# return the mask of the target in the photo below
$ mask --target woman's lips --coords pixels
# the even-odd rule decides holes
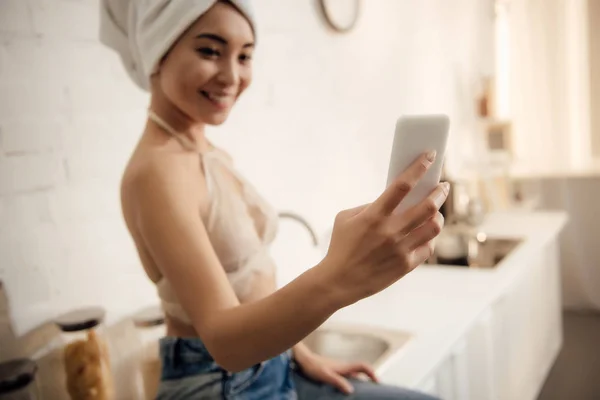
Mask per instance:
[[[221,110],[227,109],[232,104],[234,100],[234,96],[230,94],[213,93],[202,90],[200,94],[210,102],[217,108]]]

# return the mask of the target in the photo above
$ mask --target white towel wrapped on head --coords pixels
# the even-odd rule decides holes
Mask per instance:
[[[144,90],[149,90],[150,84],[150,77],[155,71],[159,62],[175,42],[197,19],[211,8],[218,0],[100,0],[100,41],[118,53],[129,75],[138,86]],[[250,5],[250,0],[230,0],[229,2],[233,5],[247,18],[254,29],[254,18]]]

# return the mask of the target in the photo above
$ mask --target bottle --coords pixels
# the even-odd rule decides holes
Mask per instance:
[[[37,365],[33,360],[22,358],[24,359],[16,359],[0,363],[0,398],[3,400],[36,400],[40,398],[36,376],[37,372]]]
[[[159,350],[159,340],[166,335],[165,317],[162,309],[158,306],[152,306],[141,310],[133,316],[133,322],[138,335],[141,347],[138,362],[138,387],[140,392],[140,398],[146,400],[155,399],[160,379],[162,366],[161,364]]]
[[[62,351],[62,363],[66,377],[64,382],[66,391],[72,400],[114,400],[114,393],[113,380],[110,368],[110,360],[108,348],[105,338],[105,330],[104,321],[105,311],[100,307],[92,307],[74,310],[58,317],[54,322],[61,329]]]

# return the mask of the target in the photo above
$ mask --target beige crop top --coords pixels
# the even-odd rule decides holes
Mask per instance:
[[[278,216],[276,210],[261,197],[256,190],[233,166],[230,160],[220,152],[213,150],[198,154],[205,175],[210,201],[209,211],[203,220],[212,245],[227,275],[229,281],[238,297],[244,297],[251,287],[250,283],[253,273],[263,268],[271,268],[274,264],[269,253],[269,246],[275,238],[278,224]],[[187,324],[191,324],[191,320],[179,302],[168,280],[164,276],[156,282],[157,290],[165,313]],[[182,135],[178,134],[154,113],[150,112],[149,117],[160,126],[175,137],[187,150],[196,151],[194,146]],[[233,175],[239,182],[242,187],[242,196],[228,175]]]

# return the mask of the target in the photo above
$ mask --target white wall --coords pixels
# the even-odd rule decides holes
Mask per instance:
[[[515,145],[519,165],[532,171],[540,172],[548,170],[567,171],[575,169],[589,168],[592,161],[594,140],[591,133],[594,104],[590,102],[591,78],[590,57],[593,44],[590,40],[588,26],[593,21],[588,14],[594,12],[586,0],[563,1],[559,0],[548,0],[543,2],[529,1],[510,1],[509,21],[511,53],[510,69],[511,117],[513,121]]]
[[[596,0],[588,0],[588,22],[587,26],[589,31],[589,42],[590,62],[589,69],[591,85],[590,89],[591,93],[591,108],[592,112],[591,119],[592,151],[595,158],[600,159],[600,1]]]
[[[448,112],[454,119],[450,161],[467,160],[472,90],[480,75],[490,73],[492,49],[492,8],[479,0],[367,0],[357,30],[341,37],[328,31],[321,22],[314,1],[260,0],[257,4],[260,21],[255,83],[225,126],[211,132],[211,138],[235,155],[240,168],[276,206],[297,211],[309,219],[320,233],[330,224],[337,210],[371,200],[383,189],[395,119],[400,113]],[[119,177],[143,125],[148,98],[129,82],[115,55],[97,43],[97,1],[82,0],[0,0],[0,250],[0,279],[5,282],[16,334],[21,334],[60,312],[86,304],[102,304],[108,309],[111,324],[139,307],[156,301],[153,287],[146,281],[121,218],[118,197]],[[279,241],[278,255],[298,247]]]

